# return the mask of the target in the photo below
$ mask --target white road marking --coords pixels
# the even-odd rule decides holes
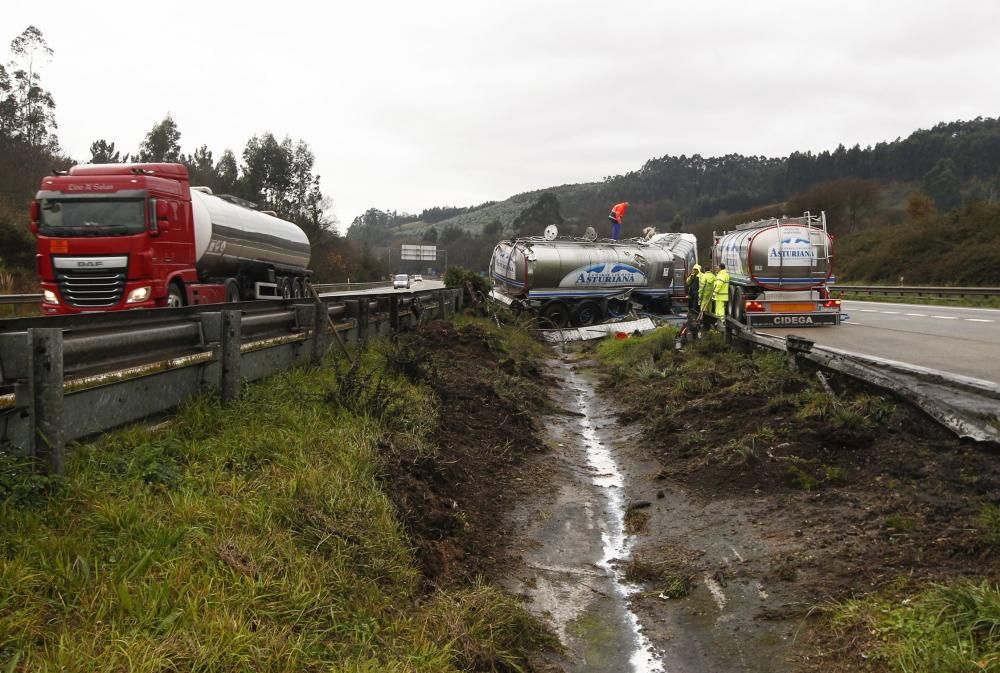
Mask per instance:
[[[723,590],[720,584],[715,579],[708,575],[704,575],[704,581],[706,586],[709,590],[718,606],[721,612],[724,610],[726,603],[726,598]]]
[[[932,318],[948,320],[956,320],[959,318],[955,316],[953,316],[931,315]]]
[[[963,320],[972,322],[985,323],[992,323],[995,321],[993,320],[988,319],[970,318],[964,318]]]
[[[880,313],[885,314],[895,315],[901,313],[898,311],[880,311]]]
[[[908,316],[917,317],[927,317],[927,314],[917,313],[905,313],[904,315]]]
[[[877,311],[873,309],[856,309],[860,312],[868,312],[875,313],[879,311]]]

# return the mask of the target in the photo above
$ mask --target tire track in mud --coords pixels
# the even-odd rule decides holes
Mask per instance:
[[[629,608],[629,600],[640,588],[625,581],[623,565],[631,553],[633,538],[625,533],[624,519],[627,503],[625,478],[601,429],[615,423],[609,410],[603,409],[592,382],[586,379],[564,359],[546,363],[557,382],[556,401],[567,414],[553,417],[546,431],[555,451],[547,457],[547,488],[541,485],[539,502],[526,503],[514,515],[524,528],[521,553],[526,567],[506,584],[512,591],[527,596],[531,610],[547,619],[571,654],[569,661],[562,664],[573,673],[666,673],[658,654],[642,630],[637,615]]]

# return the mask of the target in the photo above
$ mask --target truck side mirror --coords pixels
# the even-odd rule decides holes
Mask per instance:
[[[30,229],[33,235],[37,235],[38,233],[41,215],[41,204],[37,201],[32,201],[30,209]]]

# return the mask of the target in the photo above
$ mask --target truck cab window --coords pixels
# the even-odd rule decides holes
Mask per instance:
[[[39,232],[44,235],[61,236],[93,236],[126,235],[141,233],[146,229],[146,209],[143,200],[137,199],[121,200],[60,200],[46,199],[41,202],[41,220]]]

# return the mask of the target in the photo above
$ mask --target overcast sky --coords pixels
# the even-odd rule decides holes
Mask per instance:
[[[640,167],[646,159],[667,154],[776,154],[890,140],[941,121],[1000,115],[1000,4],[997,0],[677,1],[375,1],[111,2],[4,0],[0,18],[0,45],[33,23],[56,53],[43,72],[43,83],[56,97],[60,144],[72,157],[85,161],[91,141],[103,137],[132,152],[152,125],[170,112],[178,124],[185,153],[204,143],[218,156],[228,147],[239,155],[249,136],[266,131],[307,141],[317,155],[317,170],[343,229],[368,207],[415,212],[434,205],[469,205],[541,187],[594,180]]]

